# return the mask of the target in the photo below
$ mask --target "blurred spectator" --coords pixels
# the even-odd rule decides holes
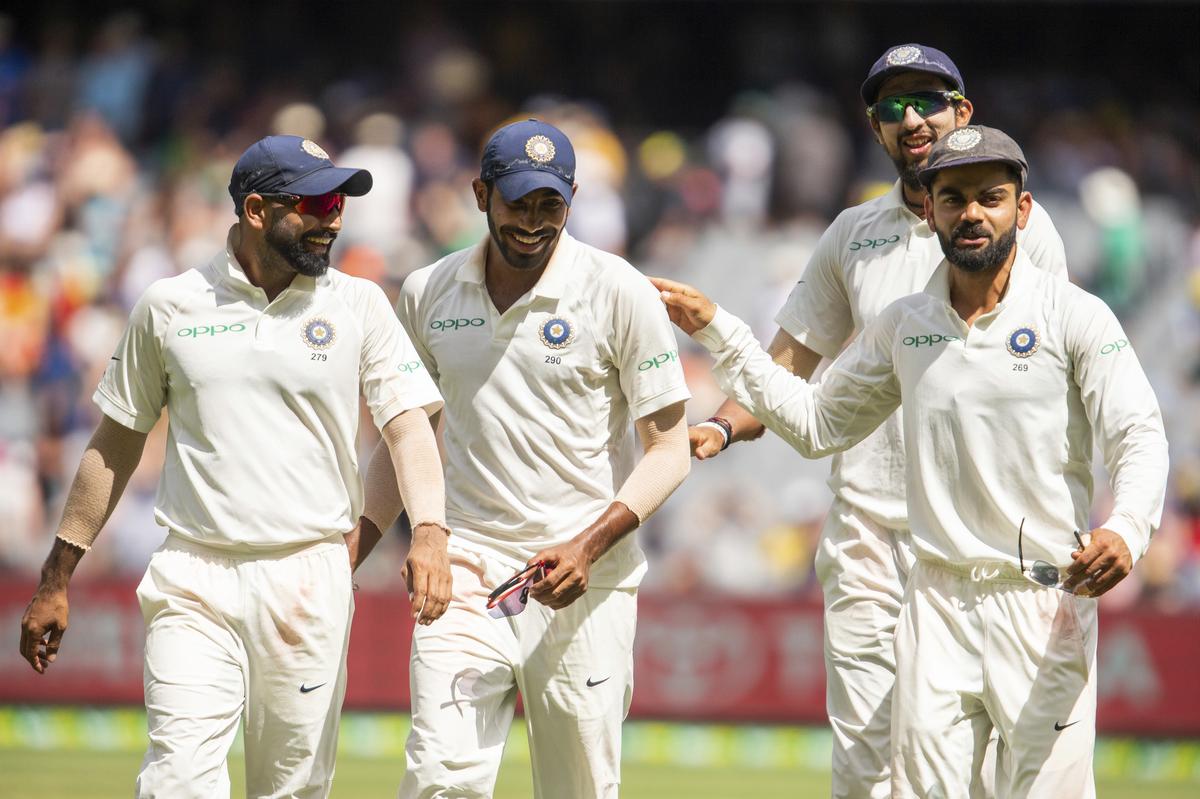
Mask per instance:
[[[150,42],[142,37],[142,21],[134,11],[124,11],[116,14],[103,23],[94,35],[89,55],[82,60],[77,102],[78,109],[97,112],[123,141],[130,142],[140,133],[144,97],[151,73],[152,61]]]

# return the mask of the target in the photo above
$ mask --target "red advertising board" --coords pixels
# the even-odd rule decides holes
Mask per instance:
[[[821,612],[818,604],[779,601],[689,600],[644,596],[640,597],[633,716],[703,720],[790,722],[823,722],[825,718]],[[34,586],[10,581],[0,587],[0,631],[9,630],[10,646],[0,648],[0,703],[141,703],[143,626],[131,583],[80,584],[72,588],[71,624],[60,657],[48,674],[37,676],[17,654],[19,620]],[[1100,728],[1102,732],[1200,736],[1200,682],[1194,678],[1195,663],[1200,662],[1200,614],[1162,614],[1145,610],[1102,613],[1099,655]],[[407,599],[402,593],[359,593],[350,653],[350,680],[346,707],[361,709],[405,709],[408,704],[407,662],[411,624]]]

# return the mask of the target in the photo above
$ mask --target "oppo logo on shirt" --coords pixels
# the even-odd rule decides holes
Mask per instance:
[[[410,362],[401,363],[398,368],[403,373],[413,373],[423,368],[423,364],[419,361],[414,361]]]
[[[902,339],[902,345],[918,348],[924,346],[932,346],[937,344],[960,340],[959,336],[936,334],[909,336]]]
[[[847,247],[852,251],[856,251],[862,249],[872,249],[899,242],[900,237],[899,234],[895,234],[890,237],[874,239],[867,238],[860,241],[852,241]]]
[[[225,324],[196,326],[180,329],[177,333],[177,337],[189,337],[214,336],[222,333],[231,332],[242,332],[246,330],[246,326],[241,323],[236,323],[232,325],[223,325]]]
[[[638,371],[645,371],[654,368],[660,368],[665,364],[677,361],[678,355],[677,349],[659,354],[638,364]]]
[[[461,328],[474,327],[482,327],[485,323],[485,319],[476,317],[478,318],[464,318],[437,320],[433,320],[430,324],[431,329],[442,331],[453,331]]]
[[[1100,355],[1105,355],[1120,351],[1120,350],[1130,346],[1128,340],[1124,339],[1121,339],[1107,344],[1102,347],[1100,351]]]

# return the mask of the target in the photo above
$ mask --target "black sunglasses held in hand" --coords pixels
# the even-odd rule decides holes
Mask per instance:
[[[923,119],[944,110],[955,103],[965,100],[964,96],[956,91],[946,90],[944,91],[922,91],[895,95],[883,98],[867,108],[867,115],[880,121],[892,123],[899,122],[903,119],[907,108],[911,106]]]

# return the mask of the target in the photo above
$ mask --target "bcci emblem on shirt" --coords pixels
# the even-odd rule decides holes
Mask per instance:
[[[541,341],[548,347],[552,349],[563,349],[573,341],[575,334],[575,329],[569,321],[561,317],[555,317],[546,322],[541,328],[539,334]]]
[[[1020,358],[1027,358],[1037,351],[1040,341],[1037,332],[1029,327],[1023,327],[1011,332],[1007,342],[1007,349],[1014,356]]]
[[[334,342],[336,335],[334,325],[324,318],[314,318],[305,323],[303,329],[303,339],[310,348],[321,350],[327,349]]]

